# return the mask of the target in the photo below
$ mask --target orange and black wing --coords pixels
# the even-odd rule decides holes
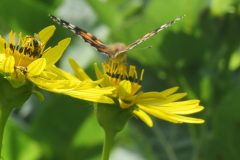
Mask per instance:
[[[100,40],[95,36],[92,34],[72,24],[62,19],[56,17],[52,15],[49,15],[50,18],[57,23],[68,29],[74,33],[75,34],[82,37],[83,38],[85,42],[89,43],[90,45],[94,47],[100,52],[104,53],[108,55],[111,54],[108,52],[110,52],[107,46],[108,45],[106,45]]]

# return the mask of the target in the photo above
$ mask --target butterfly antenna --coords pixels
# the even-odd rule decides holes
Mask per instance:
[[[135,50],[144,50],[152,48],[154,46],[151,45],[151,46],[142,47],[138,48],[133,49]]]

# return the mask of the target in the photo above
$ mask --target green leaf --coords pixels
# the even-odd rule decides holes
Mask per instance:
[[[13,121],[13,119],[10,119],[7,124],[6,127],[4,136],[3,149],[3,158],[7,160],[15,160],[38,159],[40,158],[42,154],[41,151],[41,147],[38,142],[37,142],[33,139],[20,128],[16,122],[17,121]]]
[[[234,10],[233,5],[233,4],[235,0],[212,0],[211,3],[211,10],[213,14],[213,15],[220,16],[225,14],[228,13],[232,12]]]
[[[212,136],[208,138],[207,145],[206,143],[204,149],[204,154],[206,158],[210,160],[217,159],[220,157],[223,159],[238,159],[239,155],[240,145],[240,138],[238,135],[239,131],[240,133],[240,129],[238,126],[240,119],[240,109],[239,104],[240,106],[239,92],[240,88],[239,85],[225,92],[225,97],[221,100],[220,98],[219,101],[219,105],[217,106],[212,106],[218,109],[214,111],[213,118],[213,122],[212,126],[213,132]],[[208,152],[210,148],[211,152]]]
[[[229,64],[229,69],[232,71],[234,71],[240,67],[240,51],[235,51],[237,52],[234,52],[231,56]]]
[[[75,99],[66,96],[53,94],[47,94],[45,103],[38,104],[42,106],[37,115],[36,114],[32,123],[32,134],[35,139],[41,144],[44,150],[43,156],[45,156],[51,159],[66,159],[70,160],[79,159],[75,153],[80,152],[84,155],[85,151],[81,150],[83,146],[84,147],[88,147],[93,148],[99,145],[97,141],[96,143],[91,142],[92,137],[89,137],[91,141],[86,141],[85,143],[90,145],[79,145],[76,141],[75,135],[77,136],[88,118],[93,110],[91,104]],[[84,137],[86,138],[88,135],[85,134]],[[94,133],[97,131],[91,131]]]
[[[98,18],[99,19],[101,20],[111,28],[117,28],[122,22],[122,18],[123,18],[120,11],[117,8],[117,6],[108,2],[105,2],[97,0],[89,0],[88,2],[94,10],[95,11]],[[106,10],[106,5],[108,6]]]

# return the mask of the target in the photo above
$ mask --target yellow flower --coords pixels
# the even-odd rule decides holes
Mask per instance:
[[[31,78],[31,81],[38,86],[38,87],[51,92],[59,93],[71,96],[75,98],[76,98],[93,102],[103,103],[107,103],[111,104],[114,103],[112,99],[105,95],[111,95],[114,88],[112,87],[106,87],[102,88],[98,87],[98,85],[100,81],[89,81],[85,80],[81,81],[74,76],[54,66],[50,67],[48,67],[40,76],[36,76]]]
[[[16,41],[16,37],[15,33],[11,31],[9,34],[8,42],[0,36],[0,73],[14,85],[12,86],[18,87],[24,84],[26,80],[34,76],[40,75],[44,70],[46,68],[56,63],[62,55],[62,54],[70,42],[70,38],[67,38],[59,42],[56,46],[52,48],[50,47],[46,49],[45,48],[47,42],[52,36],[55,30],[55,26],[50,26],[45,28],[38,33],[33,36],[28,35],[23,37],[20,31],[17,42]]]
[[[55,30],[55,26],[48,26],[33,36],[26,35],[24,38],[20,32],[16,43],[16,37],[14,32],[10,32],[8,41],[0,36],[0,73],[4,78],[8,79],[12,86],[16,88],[20,87],[30,81],[31,82],[36,85],[40,88],[53,92],[58,93],[69,95],[76,98],[87,100],[95,102],[108,103],[113,103],[113,100],[104,94],[111,94],[113,89],[112,87],[101,88],[97,86],[99,82],[87,81],[80,81],[75,77],[68,73],[56,67],[55,64],[61,57],[64,51],[70,43],[70,38],[67,38],[60,41],[56,46],[45,49],[47,41],[51,38]]]
[[[179,87],[175,87],[159,92],[145,92],[141,91],[141,83],[143,79],[144,70],[141,70],[140,75],[137,72],[136,67],[132,65],[128,66],[123,63],[116,63],[112,61],[107,62],[102,64],[103,71],[102,73],[96,64],[95,67],[95,71],[98,79],[103,79],[100,84],[101,87],[107,87],[112,86],[116,88],[111,96],[114,100],[116,104],[118,104],[120,108],[125,109],[130,109],[133,115],[137,117],[150,127],[153,127],[153,122],[149,114],[157,118],[161,119],[175,123],[204,123],[204,120],[196,118],[187,117],[186,115],[198,112],[204,109],[204,106],[199,105],[200,101],[195,99],[191,100],[180,100],[187,95],[184,93],[176,93]],[[76,62],[70,59],[70,63],[76,74],[77,75],[82,75],[83,71],[76,63]]]

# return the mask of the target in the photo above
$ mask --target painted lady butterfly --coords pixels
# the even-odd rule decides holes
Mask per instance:
[[[57,23],[68,29],[74,33],[75,34],[81,36],[84,40],[84,41],[88,43],[94,47],[100,52],[104,53],[110,57],[113,58],[115,58],[132,49],[138,45],[151,37],[155,35],[162,30],[169,27],[170,26],[178,21],[182,20],[184,16],[178,17],[173,20],[168,22],[169,23],[164,24],[158,28],[146,34],[132,43],[128,45],[127,46],[121,43],[107,45],[105,44],[95,36],[88,32],[66,21],[62,19],[56,17],[52,15],[49,15],[50,18]]]

